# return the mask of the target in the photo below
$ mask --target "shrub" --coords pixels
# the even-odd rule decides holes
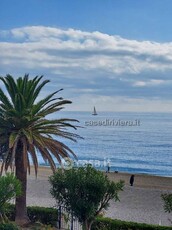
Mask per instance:
[[[58,217],[58,210],[54,208],[50,208],[40,207],[33,206],[35,207],[29,207],[27,208],[28,212],[28,215],[31,220],[35,222],[38,221],[42,223],[42,224],[51,225],[55,225],[56,221],[57,223]]]
[[[155,225],[151,225],[142,223],[128,222],[119,220],[109,219],[111,218],[106,218],[100,217],[102,218],[97,218],[95,223],[92,226],[92,230],[172,230],[172,227],[161,226]]]
[[[20,195],[21,193],[21,184],[19,180],[14,176],[14,174],[7,173],[5,176],[1,176],[0,179],[0,222],[7,222],[6,212],[8,211],[8,202],[12,199]]]
[[[51,176],[49,180],[51,185],[51,189],[50,192],[59,204],[65,206],[69,212],[78,218],[79,222],[83,224],[83,229],[90,230],[91,226],[95,219],[103,210],[107,208],[111,199],[115,201],[119,201],[119,192],[123,190],[124,184],[122,181],[116,183],[109,180],[107,176],[105,176],[102,172],[97,170],[90,165],[86,165],[85,167],[73,168],[67,170],[59,169],[56,173]]]
[[[161,196],[164,202],[164,208],[165,212],[170,212],[168,213],[172,212],[172,193],[170,194],[162,194]]]
[[[46,225],[50,225],[54,226],[58,220],[58,213],[57,209],[53,208],[49,208],[33,206],[29,206],[31,207],[27,207],[28,216],[32,222],[41,222],[41,223]],[[9,219],[9,220],[14,221],[15,217],[15,206],[11,204],[10,203],[7,215]]]
[[[0,230],[18,230],[18,227],[15,225],[11,223],[1,223],[0,226]]]

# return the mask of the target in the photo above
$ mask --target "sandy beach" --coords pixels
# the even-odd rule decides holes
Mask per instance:
[[[172,178],[168,177],[153,176],[145,175],[135,175],[134,187],[129,185],[129,179],[132,174],[122,173],[113,173],[108,173],[109,178],[114,181],[117,181],[121,179],[125,181],[125,186],[124,191],[120,193],[120,202],[111,201],[110,206],[104,215],[115,219],[119,219],[123,220],[139,222],[143,223],[156,224],[170,226],[172,225],[169,220],[170,218],[172,221],[172,214],[165,213],[163,207],[163,203],[161,199],[161,193],[172,192]],[[48,178],[52,173],[49,167],[40,167],[38,173],[37,180],[35,177],[33,168],[31,171],[31,175],[28,176],[27,201],[27,205],[29,206],[33,205],[51,207],[55,206],[55,200],[50,196],[49,192],[50,186],[48,180]]]
[[[141,222],[145,223],[162,225],[171,226],[172,224],[169,220],[170,218],[172,221],[172,214],[166,213],[164,212],[162,199],[161,198],[161,194],[164,193],[172,192],[172,178],[168,177],[153,176],[147,175],[135,175],[135,179],[133,187],[129,185],[129,179],[132,174],[122,173],[114,174],[116,173],[110,173],[109,176],[110,179],[116,181],[120,179],[125,180],[125,187],[124,191],[120,195],[120,202],[114,203],[116,202],[111,201],[111,204],[106,214],[109,217],[123,220]]]

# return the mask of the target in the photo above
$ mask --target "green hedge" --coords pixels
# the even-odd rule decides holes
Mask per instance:
[[[33,206],[35,207],[29,207],[27,208],[28,212],[28,214],[29,218],[35,222],[36,221],[38,221],[42,223],[43,224],[47,225],[51,225],[55,226],[58,220],[58,210],[54,208],[50,208],[40,207]]]
[[[58,213],[57,209],[53,208],[49,208],[33,206],[29,206],[31,207],[27,207],[28,215],[30,219],[32,222],[36,222],[38,221],[42,223],[42,224],[55,226],[57,222],[58,218]],[[7,216],[8,216],[9,220],[14,221],[15,219],[15,206],[13,205],[9,205]]]
[[[172,227],[167,227],[163,226],[153,225],[139,223],[129,222],[111,219],[110,218],[98,217],[92,227],[92,230],[172,230]],[[56,225],[58,218],[58,214],[57,209],[53,208],[38,207],[32,206],[34,207],[28,207],[28,213],[30,220],[34,222],[38,221],[42,223],[42,224],[54,226]],[[15,209],[14,205],[9,205],[9,211],[7,215],[10,220],[14,221],[15,213]],[[1,224],[0,226],[0,230],[16,230],[17,228],[8,227],[6,228],[1,228]]]
[[[153,225],[139,223],[129,222],[117,220],[112,219],[108,218],[106,218],[100,217],[102,218],[97,218],[96,222],[93,224],[92,229],[93,230],[172,230],[172,227],[167,227],[163,226]]]
[[[17,226],[11,223],[0,223],[0,230],[18,230]]]

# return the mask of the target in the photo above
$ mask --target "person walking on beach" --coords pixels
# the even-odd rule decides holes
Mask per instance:
[[[134,182],[134,175],[131,175],[130,180],[130,185],[133,186]]]
[[[106,173],[109,173],[110,171],[110,163],[108,161],[107,165],[107,169]]]

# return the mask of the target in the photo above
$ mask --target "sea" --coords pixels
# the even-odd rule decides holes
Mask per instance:
[[[86,164],[90,164],[99,170],[106,171],[109,164],[110,168],[110,171],[115,172],[115,171],[122,172],[142,174],[157,175],[169,177],[172,177],[172,113],[145,113],[123,112],[98,112],[98,115],[93,116],[91,112],[66,112],[64,111],[59,113],[57,118],[69,118],[76,119],[79,121],[77,130],[71,129],[67,130],[79,135],[84,139],[78,139],[77,142],[73,142],[66,139],[59,139],[72,149],[76,155],[77,159],[72,158],[72,161],[63,161],[66,168],[83,166]],[[38,153],[39,162],[42,166],[46,164]]]

